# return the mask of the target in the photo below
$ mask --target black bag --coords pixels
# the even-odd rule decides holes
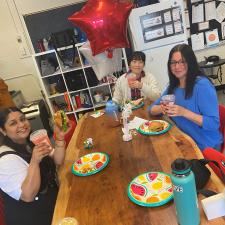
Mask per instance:
[[[210,196],[217,193],[214,192],[209,190],[202,190],[210,179],[211,172],[210,171],[206,166],[210,162],[215,164],[220,170],[222,175],[223,180],[225,183],[225,175],[221,169],[218,163],[218,162],[212,160],[202,159],[191,159],[193,160],[188,160],[191,165],[191,169],[194,174],[197,192],[202,194],[205,196]]]
[[[57,53],[60,59],[63,63],[64,65],[69,66],[73,66],[74,61],[75,57],[75,45],[77,42],[74,35],[74,31],[71,29],[67,29],[62,31],[54,33],[51,34],[50,42],[52,46],[53,46]],[[56,49],[69,46],[72,45],[72,51],[73,51],[71,63],[67,63],[65,62],[65,58],[62,53],[62,51],[59,51]]]

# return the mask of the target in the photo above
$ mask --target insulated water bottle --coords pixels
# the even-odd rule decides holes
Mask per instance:
[[[179,225],[199,225],[200,223],[200,219],[198,205],[197,195],[196,191],[195,180],[193,172],[191,170],[191,166],[189,162],[187,160],[178,158],[174,161],[171,166],[172,170],[171,181],[172,179],[173,189],[174,199],[177,217],[177,218]]]
[[[108,100],[110,101],[107,101],[105,111],[106,115],[108,119],[108,125],[112,127],[116,127],[116,126],[120,125],[120,120],[118,110],[118,105],[114,102],[112,100]]]

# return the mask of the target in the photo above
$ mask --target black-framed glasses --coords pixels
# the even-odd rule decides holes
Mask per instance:
[[[186,62],[185,60],[173,61],[174,60],[170,61],[170,65],[171,67],[175,67],[176,65],[183,66],[187,63]]]

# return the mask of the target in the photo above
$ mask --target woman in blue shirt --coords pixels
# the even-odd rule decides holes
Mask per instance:
[[[181,44],[174,47],[170,52],[168,62],[169,85],[160,98],[155,101],[149,108],[151,115],[157,115],[162,113],[168,115],[176,124],[181,130],[193,138],[201,150],[207,147],[211,147],[219,149],[223,140],[222,136],[219,130],[220,121],[219,120],[218,103],[215,89],[213,85],[207,77],[203,75],[199,68],[196,57],[191,47],[185,44]],[[175,104],[164,105],[160,104],[162,96],[168,94],[175,94]]]

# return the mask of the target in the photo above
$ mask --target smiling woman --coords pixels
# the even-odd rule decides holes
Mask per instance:
[[[0,111],[0,129],[4,136],[3,144],[0,148],[0,194],[3,200],[5,220],[7,225],[15,225],[19,224],[28,225],[39,225],[41,224],[50,225],[58,190],[55,164],[61,164],[64,160],[65,153],[64,136],[64,132],[55,126],[56,142],[54,154],[49,154],[52,150],[50,145],[42,142],[34,146],[29,140],[31,128],[29,121],[26,119],[24,114],[17,108],[12,107]]]
[[[144,53],[139,51],[137,51],[132,54],[129,64],[130,70],[126,73],[121,76],[117,81],[115,86],[115,90],[113,94],[113,101],[117,103],[122,105],[123,104],[128,100],[134,100],[138,99],[142,97],[150,99],[152,101],[156,99],[160,96],[160,91],[158,87],[158,85],[153,75],[147,72],[144,72],[145,61],[146,57]]]
[[[199,67],[194,53],[190,46],[185,44],[181,44],[174,47],[170,52],[167,67],[168,67],[169,85],[160,98],[153,103],[149,108],[149,110],[152,115],[165,114],[169,116],[176,124],[180,129],[192,137],[195,141],[200,149],[203,150],[207,147],[211,147],[219,149],[223,139],[219,131],[219,117],[217,95],[214,86],[210,81],[201,71]],[[163,95],[164,96],[168,94],[173,94],[175,97],[175,104],[162,104]]]

